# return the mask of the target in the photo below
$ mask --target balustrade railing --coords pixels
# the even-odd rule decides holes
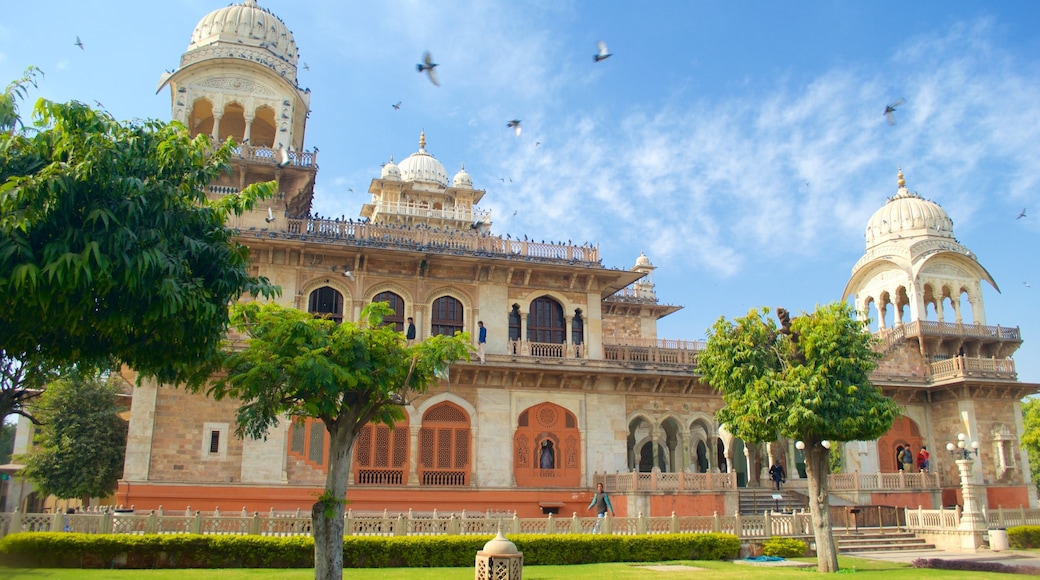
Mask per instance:
[[[654,472],[632,472],[609,474],[594,473],[593,478],[593,484],[603,483],[606,488],[612,491],[622,492],[637,491],[708,491],[737,489],[736,473],[699,473],[677,472],[672,473],[652,471]]]
[[[491,212],[487,210],[481,210],[471,207],[432,208],[427,204],[420,202],[402,202],[380,201],[375,205],[376,213],[383,213],[441,219],[448,219],[471,222],[487,222],[490,218]]]
[[[343,218],[299,217],[288,217],[286,233],[292,236],[301,236],[350,241],[358,245],[378,247],[402,247],[419,248],[424,250],[439,249],[448,252],[465,252],[483,255],[499,255],[527,259],[549,259],[580,263],[599,263],[599,251],[597,246],[545,243],[513,240],[474,231],[435,228],[424,226],[407,226],[385,223],[374,223]]]
[[[903,324],[898,324],[890,328],[882,329],[875,334],[885,342],[893,341],[909,337],[928,336],[942,336],[984,338],[1015,341],[1021,341],[1020,327],[989,326],[985,325],[931,321],[913,321]]]
[[[948,359],[932,362],[930,366],[932,380],[938,380],[957,377],[986,376],[1014,379],[1017,375],[1013,359],[1000,359],[989,357],[954,356]]]
[[[549,515],[543,518],[520,518],[516,513],[500,512],[423,513],[407,512],[358,513],[348,510],[345,515],[344,534],[356,536],[493,535],[500,529],[511,534],[592,533],[600,524],[600,533],[618,535],[635,535],[669,533],[728,533],[744,538],[765,538],[774,536],[807,537],[813,534],[810,514],[804,512],[743,515],[678,516],[649,517],[639,514],[633,517],[608,517],[604,518]],[[298,511],[286,513],[248,513],[244,510],[233,514],[205,513],[188,509],[178,513],[164,513],[162,509],[146,512],[99,512],[68,514],[0,513],[0,537],[17,532],[71,532],[93,534],[195,534],[220,535],[307,536],[312,534],[310,513]],[[950,531],[959,529],[961,508],[931,510],[907,508],[902,510],[906,529],[911,532]],[[984,516],[990,528],[1024,525],[1040,525],[1040,508],[1018,508],[987,510]]]
[[[828,475],[828,489],[835,491],[884,490],[901,490],[912,489],[931,490],[938,489],[941,485],[939,473],[924,472],[910,473],[901,471],[896,473],[860,473],[856,472],[835,474]]]

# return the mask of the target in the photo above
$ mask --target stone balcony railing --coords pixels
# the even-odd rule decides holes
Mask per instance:
[[[954,337],[969,338],[998,341],[1021,342],[1021,335],[1019,327],[988,326],[984,325],[930,321],[914,321],[903,324],[898,324],[890,328],[881,329],[874,334],[881,340],[884,349],[907,338],[927,338],[931,337],[940,338]]]
[[[432,208],[427,204],[415,202],[393,202],[382,200],[374,205],[375,211],[374,215],[385,214],[424,217],[436,219],[447,219],[475,223],[479,222],[484,223],[490,220],[491,214],[490,210],[482,210],[470,207],[453,207],[440,209]]]
[[[263,146],[254,146],[246,144],[240,144],[232,150],[239,159],[255,162],[275,164],[279,163],[277,156],[278,150],[271,147]],[[289,165],[309,168],[316,167],[317,151],[302,151],[288,150]]]
[[[423,252],[436,251],[459,255],[469,255],[515,259],[561,262],[599,266],[599,250],[597,246],[547,243],[517,240],[470,231],[390,224],[380,224],[343,218],[301,217],[288,217],[286,232],[258,232],[254,235],[273,238],[281,236],[296,239],[330,243],[383,248],[395,247]]]
[[[935,490],[940,488],[940,477],[938,473],[921,472],[915,473],[900,472],[896,473],[862,473],[854,472],[850,473],[830,474],[828,478],[828,488],[833,491],[842,491],[911,490]]]
[[[933,381],[955,378],[997,378],[1013,380],[1017,379],[1017,374],[1014,361],[1010,359],[999,359],[988,357],[955,356],[948,359],[932,362],[930,366],[931,377]]]

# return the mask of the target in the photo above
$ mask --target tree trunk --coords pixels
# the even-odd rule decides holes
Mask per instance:
[[[345,498],[351,459],[350,452],[354,438],[351,428],[341,428],[334,432],[330,432],[329,464],[324,494],[326,498],[315,503],[312,508],[312,529],[315,545],[315,580],[342,580],[343,562],[343,544],[345,520]]]
[[[829,451],[817,442],[808,446],[805,451],[806,461],[806,469],[809,497],[809,503],[815,536],[819,572],[838,572],[838,567],[836,546],[833,535],[827,489],[827,480],[829,472]]]

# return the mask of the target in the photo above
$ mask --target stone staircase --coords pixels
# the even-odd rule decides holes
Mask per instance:
[[[748,515],[759,514],[769,511],[787,513],[808,509],[808,498],[803,494],[786,488],[778,492],[774,489],[752,488],[739,488],[739,513]],[[773,494],[780,494],[783,498],[778,500],[773,499]]]
[[[840,554],[847,555],[853,555],[868,552],[908,551],[936,550],[935,545],[928,543],[924,538],[919,538],[910,532],[903,532],[895,530],[880,532],[875,528],[871,529],[862,529],[858,531],[845,533],[835,529],[835,540]]]

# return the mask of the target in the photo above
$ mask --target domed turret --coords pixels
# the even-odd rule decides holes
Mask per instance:
[[[452,187],[457,188],[473,189],[473,186],[471,177],[465,170],[464,164],[461,169],[454,177],[452,181]]]
[[[402,181],[413,181],[432,182],[447,188],[448,182],[447,174],[443,165],[425,150],[425,133],[422,131],[419,144],[420,148],[418,152],[414,153],[404,160],[399,166]]]
[[[381,173],[381,179],[387,180],[400,181],[401,179],[401,173],[399,167],[395,164],[392,155],[390,161],[383,166]]]
[[[232,4],[209,13],[196,25],[187,51],[219,43],[233,44],[243,46],[263,48],[271,52],[274,56],[287,62],[295,68],[298,61],[297,47],[293,35],[283,21],[269,11],[260,7],[255,0],[247,0],[240,4]]]
[[[866,229],[866,245],[868,249],[885,241],[902,238],[906,239],[925,236],[954,239],[953,224],[947,213],[937,204],[907,190],[901,169],[898,174],[898,189],[896,194],[872,216]]]

